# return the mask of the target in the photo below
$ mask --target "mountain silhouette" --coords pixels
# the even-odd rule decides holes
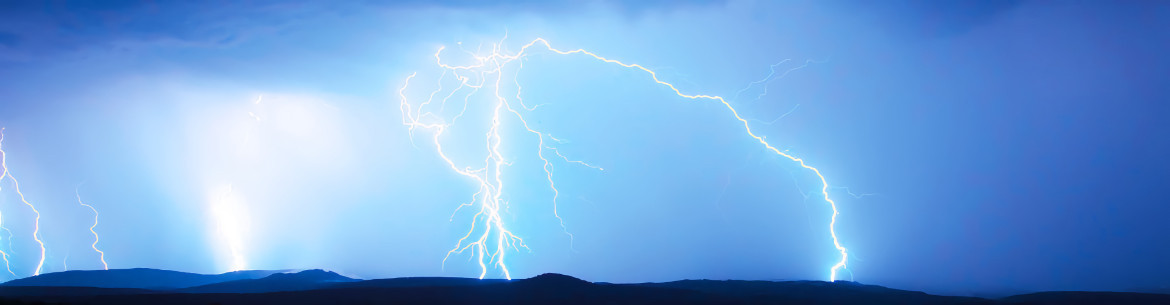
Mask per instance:
[[[80,270],[48,273],[21,279],[14,280],[1,284],[0,286],[76,287],[117,288],[126,288],[160,290],[166,290],[190,287],[228,281],[262,278],[282,271],[258,270],[237,271],[218,274],[201,274],[145,268],[133,269],[89,270]]]
[[[286,291],[309,290],[323,288],[339,283],[356,282],[360,280],[343,276],[333,272],[319,269],[291,273],[278,273],[257,279],[248,279],[222,282],[176,290],[188,293],[252,293]]]

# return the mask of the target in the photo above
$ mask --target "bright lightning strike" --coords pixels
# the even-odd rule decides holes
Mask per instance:
[[[19,183],[15,177],[13,177],[7,166],[6,161],[7,153],[3,151],[2,146],[4,128],[0,127],[0,165],[3,175],[0,175],[0,181],[6,176],[13,182],[13,188],[18,195],[21,201],[31,209],[35,213],[33,238],[39,246],[40,250],[40,257],[33,275],[39,275],[44,265],[46,249],[43,242],[40,238],[40,213],[33,204],[29,203],[25,198],[19,187]],[[8,265],[8,254],[3,254],[6,265]],[[8,271],[12,273],[9,266]]]
[[[524,247],[523,240],[505,228],[500,212],[504,203],[502,196],[504,189],[501,177],[502,169],[508,164],[499,150],[503,138],[500,132],[502,121],[501,114],[505,111],[514,114],[523,127],[538,138],[536,154],[543,162],[553,196],[553,213],[560,220],[556,207],[556,200],[559,193],[555,186],[552,163],[544,156],[550,150],[567,162],[575,163],[602,170],[587,163],[568,159],[552,146],[547,146],[545,140],[562,141],[529,127],[523,115],[513,107],[512,101],[525,110],[535,109],[524,105],[520,95],[521,88],[517,80],[513,79],[517,91],[514,102],[501,95],[500,88],[507,65],[517,61],[516,74],[523,66],[522,60],[534,46],[562,55],[582,54],[602,62],[646,72],[654,82],[668,88],[681,97],[694,100],[711,100],[723,104],[733,117],[742,123],[746,134],[774,153],[797,163],[803,168],[813,172],[820,180],[823,199],[832,207],[833,212],[829,226],[833,244],[840,255],[840,260],[830,268],[830,281],[836,281],[838,270],[845,269],[848,258],[847,249],[841,245],[836,234],[835,226],[839,213],[835,202],[829,195],[829,185],[819,169],[806,164],[805,160],[782,151],[754,132],[749,123],[724,97],[713,95],[684,93],[673,84],[660,79],[655,71],[637,64],[631,64],[600,56],[584,49],[566,50],[555,49],[544,38],[538,38],[521,47],[515,54],[506,54],[502,50],[503,41],[492,46],[492,52],[484,57],[468,51],[475,59],[475,64],[463,66],[444,64],[441,55],[445,48],[441,46],[434,55],[437,65],[444,70],[439,79],[439,88],[432,92],[427,100],[417,105],[410,104],[404,92],[417,74],[410,75],[399,91],[404,125],[408,126],[412,136],[416,128],[433,131],[433,141],[439,155],[452,170],[477,182],[479,186],[471,201],[459,208],[479,204],[480,210],[473,218],[471,229],[457,243],[444,259],[471,249],[481,268],[480,278],[486,276],[489,265],[501,270],[504,276],[510,279],[510,274],[504,261],[505,251],[510,248]],[[492,89],[494,105],[491,120],[491,126],[484,136],[487,150],[483,165],[478,167],[460,166],[448,156],[441,143],[442,136],[466,110],[469,98],[488,84]],[[436,113],[423,111],[443,89],[442,84],[449,74],[460,84],[439,102],[443,107],[457,92],[470,91],[464,98],[463,110],[448,120]],[[776,78],[774,65],[771,74],[760,82],[749,84],[749,88]],[[476,225],[483,222],[483,231],[477,231]],[[787,70],[783,75],[803,66]]]
[[[98,225],[99,215],[98,211],[92,206],[83,202],[79,194],[79,190],[75,190],[76,196],[79,204],[90,209],[94,214],[94,220],[93,224],[89,229],[94,236],[94,240],[90,247],[96,252],[99,253],[100,260],[102,263],[104,270],[109,270],[108,265],[104,257],[104,252],[98,249],[97,245],[100,240],[99,234],[95,230]]]

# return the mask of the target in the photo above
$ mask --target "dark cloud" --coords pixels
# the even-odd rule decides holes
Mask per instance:
[[[503,10],[519,12],[570,13],[575,12],[577,8],[593,6],[604,6],[629,15],[639,15],[649,11],[664,10],[709,5],[724,4],[726,0],[679,0],[675,1],[665,0],[623,1],[552,1],[530,0],[495,1],[457,0],[433,1],[421,0],[398,1],[389,6],[405,7],[433,7],[488,10]]]
[[[586,8],[603,8],[632,18],[652,11],[718,4],[724,1],[695,0],[677,1],[654,0],[644,1],[547,1],[525,0],[494,2],[461,0],[441,1],[412,0],[388,2],[371,1],[367,2],[333,3],[321,1],[283,2],[273,1],[200,1],[194,2],[172,1],[120,1],[65,1],[27,2],[13,1],[0,3],[0,54],[0,60],[24,60],[87,50],[129,50],[153,47],[193,47],[212,48],[228,46],[244,42],[258,33],[269,33],[302,19],[329,14],[359,11],[370,9],[391,10],[429,8],[546,15],[574,14]]]
[[[92,49],[132,49],[142,47],[171,46],[194,47],[218,47],[240,42],[245,37],[256,32],[277,27],[291,19],[315,11],[314,7],[307,5],[272,3],[194,2],[173,2],[159,3],[147,1],[83,1],[75,2],[53,1],[49,2],[13,2],[0,5],[0,34],[0,44],[8,47],[1,58],[24,59]]]
[[[945,1],[911,0],[862,1],[849,0],[829,3],[843,9],[857,12],[859,16],[863,16],[878,24],[896,38],[912,40],[928,40],[963,34],[974,28],[992,21],[996,16],[1020,6],[1025,1],[1019,0],[1001,0],[983,1],[963,0]]]

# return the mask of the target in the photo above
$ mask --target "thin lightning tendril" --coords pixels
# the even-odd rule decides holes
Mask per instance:
[[[40,219],[41,215],[34,205],[28,202],[19,187],[19,183],[16,178],[12,176],[11,172],[7,169],[6,161],[7,153],[3,151],[1,144],[0,147],[0,165],[3,169],[3,174],[13,181],[13,188],[22,202],[30,208],[35,213],[33,237],[40,248],[40,257],[34,272],[34,276],[39,275],[44,265],[46,249],[43,242],[40,238],[39,230]],[[2,144],[4,128],[0,128],[0,142]],[[6,265],[8,265],[7,254],[4,254]],[[1,180],[4,176],[0,176]],[[11,269],[9,268],[9,272],[11,273]]]
[[[823,199],[832,207],[833,212],[829,227],[834,246],[842,257],[830,270],[830,281],[836,281],[838,270],[846,268],[848,250],[840,244],[835,229],[838,213],[836,203],[829,195],[829,185],[819,169],[806,164],[804,159],[791,155],[773,145],[753,131],[748,120],[740,115],[727,99],[714,95],[684,93],[673,84],[660,79],[655,71],[638,64],[630,64],[600,56],[584,49],[566,50],[555,49],[544,38],[538,38],[521,47],[515,54],[508,55],[501,52],[502,41],[492,47],[492,53],[485,56],[473,55],[477,63],[464,66],[449,65],[443,62],[441,54],[446,47],[440,47],[434,55],[437,65],[444,69],[439,82],[450,72],[461,82],[456,91],[466,87],[475,89],[465,99],[464,109],[449,122],[430,112],[424,113],[422,108],[431,103],[434,96],[441,88],[431,93],[429,98],[414,109],[404,93],[410,82],[418,73],[411,74],[399,90],[404,125],[408,126],[412,136],[416,127],[433,131],[433,139],[439,157],[445,161],[453,171],[479,182],[479,190],[472,198],[472,202],[480,202],[480,211],[473,217],[471,228],[457,243],[444,259],[469,249],[474,249],[482,271],[479,278],[485,277],[489,265],[499,268],[507,279],[512,278],[504,262],[505,249],[510,248],[524,247],[523,240],[505,228],[500,215],[503,189],[501,176],[502,168],[507,164],[499,150],[502,140],[500,133],[501,113],[504,109],[516,115],[523,127],[538,137],[537,156],[545,163],[544,168],[554,194],[553,199],[554,215],[565,225],[556,209],[556,200],[559,193],[552,178],[553,167],[545,155],[546,149],[551,150],[567,162],[577,163],[567,158],[554,148],[546,145],[544,140],[547,136],[555,142],[563,142],[530,127],[522,114],[511,106],[508,100],[501,96],[500,89],[505,66],[509,63],[525,57],[530,48],[540,45],[547,50],[561,55],[582,54],[600,61],[642,71],[648,74],[654,82],[668,88],[680,97],[695,100],[710,100],[719,102],[724,105],[734,118],[742,123],[746,134],[760,143],[767,149],[798,164],[816,175],[820,180]],[[488,151],[484,166],[479,168],[460,167],[446,154],[440,140],[442,135],[466,109],[466,101],[481,88],[493,73],[495,105],[490,128],[486,135]],[[483,81],[476,85],[468,84],[468,76],[459,75],[460,71],[479,76]],[[537,106],[526,107],[519,97],[521,89],[517,81],[517,100],[523,109],[531,111]],[[476,223],[483,221],[486,229],[477,237],[472,237],[476,231]],[[773,73],[760,82],[764,83],[778,77],[772,77],[775,72],[773,64]],[[488,239],[495,236],[495,243],[489,246]],[[803,66],[787,70],[783,75]],[[584,166],[595,167],[581,161]]]
[[[0,226],[0,230],[6,231],[5,232],[7,236],[6,238],[7,240],[7,245],[11,252],[12,249],[13,249],[12,242],[13,233],[8,229],[2,226]],[[11,254],[15,254],[15,251],[12,251],[13,253]],[[1,178],[3,176],[1,175],[0,175]]]
[[[804,64],[786,70],[777,76],[776,73],[776,67],[777,67],[791,61],[791,59],[785,59],[769,66],[770,72],[765,78],[749,83],[746,87],[736,92],[732,99],[733,100],[737,100],[741,94],[753,87],[758,85],[762,87],[762,92],[755,97],[752,101],[758,100],[767,94],[767,84],[773,80],[783,78],[792,72],[806,67],[815,61],[810,59],[806,60]]]
[[[764,125],[772,125],[787,116],[794,112],[799,108],[800,104],[796,104],[793,108],[774,119],[770,121],[764,121],[757,119],[751,119],[749,120],[754,121]]]
[[[99,253],[102,264],[104,270],[109,270],[108,265],[104,257],[104,252],[98,249],[97,246],[100,240],[99,234],[96,232],[95,228],[98,226],[99,212],[92,206],[83,202],[79,194],[79,190],[75,190],[77,198],[79,204],[88,208],[94,213],[94,220],[93,224],[89,229],[94,237],[94,241],[91,245],[91,247],[95,252]]]
[[[9,260],[9,255],[6,251],[0,250],[0,256],[2,256],[6,269],[11,275],[16,276],[16,274],[12,271]],[[9,238],[11,238],[11,234],[9,234]]]
[[[587,167],[599,170],[600,171],[604,171],[604,168],[597,166],[591,164],[583,161],[570,159],[562,154],[554,147],[546,146],[546,148],[553,151],[556,155],[564,160],[568,163],[573,163],[581,165]]]
[[[804,64],[786,70],[777,76],[776,71],[777,67],[791,61],[791,59],[785,59],[769,66],[770,73],[762,79],[750,83],[742,89],[736,92],[732,99],[734,101],[738,101],[740,95],[755,86],[761,86],[761,92],[753,99],[748,102],[761,100],[768,92],[768,83],[777,79],[783,78],[792,72],[806,67],[815,62],[822,63],[811,59],[806,60]],[[771,125],[782,119],[792,113],[799,108],[800,104],[796,104],[793,108],[776,118],[770,121],[765,121],[758,119],[748,119],[766,125]]]

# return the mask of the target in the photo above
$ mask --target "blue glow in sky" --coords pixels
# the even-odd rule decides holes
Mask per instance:
[[[1162,193],[1170,181],[1168,107],[1170,70],[1170,5],[1158,3],[1050,2],[819,1],[637,2],[584,2],[565,6],[526,1],[487,5],[469,1],[346,4],[253,2],[213,5],[119,1],[90,4],[59,2],[0,4],[0,116],[8,168],[42,214],[40,235],[48,248],[43,272],[103,267],[92,245],[93,211],[78,204],[77,194],[101,213],[100,244],[110,268],[148,267],[207,273],[235,269],[326,268],[357,277],[478,276],[481,268],[466,255],[442,259],[468,229],[470,214],[451,214],[476,191],[476,183],[453,172],[430,145],[403,127],[398,91],[413,72],[411,97],[423,98],[439,84],[433,53],[444,45],[454,65],[471,63],[456,50],[485,51],[506,35],[505,47],[512,51],[540,36],[562,50],[584,48],[603,56],[648,67],[685,92],[725,96],[767,141],[822,170],[841,211],[836,230],[850,254],[849,277],[865,283],[954,294],[1040,290],[1120,290],[1167,285],[1170,207]],[[542,162],[530,153],[537,143],[519,126],[506,122],[509,195],[503,217],[530,249],[508,252],[508,266],[514,278],[555,271],[593,281],[632,282],[686,279],[824,279],[839,257],[826,230],[831,209],[815,195],[820,186],[815,175],[758,145],[719,103],[682,99],[635,70],[547,52],[528,56],[518,77],[525,103],[542,105],[525,116],[529,123],[561,140],[556,150],[606,170],[557,163],[558,215],[556,219]],[[0,183],[2,222],[14,235],[0,234],[0,248],[9,253],[14,274],[31,275],[37,260],[31,215],[6,179]],[[472,127],[448,135],[454,158],[482,158],[483,129]],[[488,127],[487,105],[474,103],[461,125]],[[802,68],[739,92],[774,69]]]

